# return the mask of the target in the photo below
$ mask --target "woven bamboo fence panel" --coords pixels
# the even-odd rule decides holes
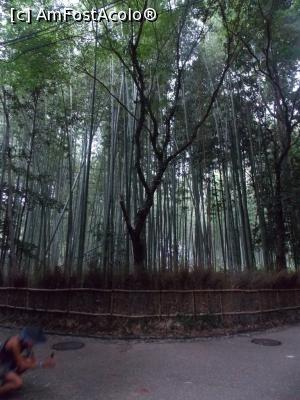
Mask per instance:
[[[86,288],[78,289],[46,289],[24,288],[0,287],[0,309],[11,309],[29,311],[37,311],[47,313],[92,316],[107,316],[129,318],[156,318],[184,316],[200,317],[205,315],[220,316],[260,314],[300,309],[300,289],[275,289],[244,290],[236,289],[210,290],[134,290],[112,289],[90,289]]]

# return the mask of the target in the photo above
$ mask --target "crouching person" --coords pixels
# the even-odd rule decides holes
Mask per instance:
[[[45,342],[46,338],[41,328],[33,327],[27,327],[22,330],[20,334],[11,337],[5,341],[0,351],[0,396],[21,388],[23,384],[23,380],[21,376],[26,370],[40,367],[41,368],[50,368],[55,366],[55,362],[52,356],[43,361],[37,361],[33,352],[33,346],[36,344]]]

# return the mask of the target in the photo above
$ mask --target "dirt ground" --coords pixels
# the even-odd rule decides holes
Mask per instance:
[[[27,372],[24,378],[24,387],[17,393],[5,398],[13,400],[130,400],[138,399],[159,400],[281,400],[300,400],[300,325],[273,329],[263,332],[216,338],[207,338],[183,340],[154,340],[150,341],[124,340],[105,340],[81,337],[49,335],[47,344],[36,347],[36,356],[41,359],[50,354],[52,345],[59,342],[80,341],[85,345],[81,350],[56,351],[55,356],[57,363],[56,368],[51,370],[39,369]],[[282,345],[272,347],[253,344],[250,340],[254,338],[271,338],[281,341]],[[0,340],[4,340],[16,331],[0,328]]]

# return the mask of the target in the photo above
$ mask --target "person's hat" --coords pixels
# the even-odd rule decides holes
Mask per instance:
[[[31,340],[36,343],[42,343],[46,341],[47,340],[41,327],[25,327],[21,332],[21,338],[24,340]]]

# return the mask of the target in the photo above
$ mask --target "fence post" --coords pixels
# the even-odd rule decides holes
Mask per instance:
[[[114,292],[112,288],[111,290],[110,309],[110,315],[113,316],[114,299]]]
[[[276,294],[277,309],[278,308],[280,308],[279,291],[277,289]]]
[[[195,296],[195,292],[193,289],[192,293],[193,297],[193,311],[194,319],[196,319],[196,305]]]
[[[210,301],[210,291],[208,291],[207,294],[207,306],[208,314],[211,314]]]
[[[223,325],[224,323],[223,309],[222,298],[222,292],[220,292],[219,297],[220,306],[221,318]]]
[[[261,297],[261,293],[262,292],[258,291],[259,299],[259,305],[260,315],[259,313],[260,317],[260,321],[262,324],[262,304]]]
[[[26,295],[25,300],[25,307],[27,311],[29,307],[29,291],[30,290],[26,289],[26,292],[25,297]]]
[[[69,289],[67,292],[67,312],[69,315],[71,303],[71,295],[72,291]]]
[[[162,306],[161,301],[162,300],[161,297],[161,290],[159,290],[159,318],[161,319],[162,310]]]

